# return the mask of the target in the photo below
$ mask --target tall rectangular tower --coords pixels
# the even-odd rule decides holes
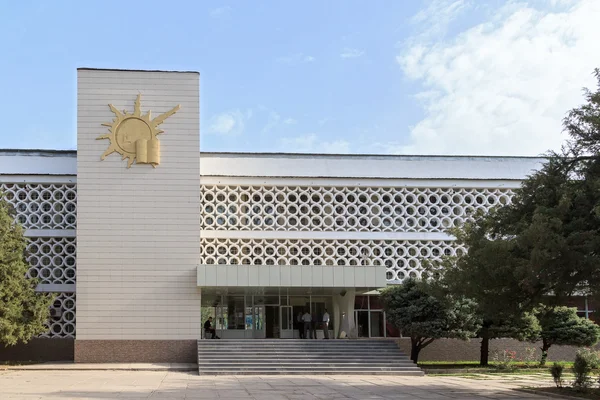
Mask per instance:
[[[78,191],[77,262],[77,334],[75,346],[75,362],[195,362],[196,339],[200,337],[200,291],[196,285],[196,268],[198,264],[200,244],[199,99],[199,74],[194,72],[129,71],[116,70],[79,69],[77,88],[77,187]]]

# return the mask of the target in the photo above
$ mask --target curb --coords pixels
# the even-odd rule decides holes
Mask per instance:
[[[542,391],[534,389],[518,388],[512,390],[523,392],[526,393],[540,395],[555,398],[561,399],[580,400],[585,399],[585,398],[559,394]]]
[[[83,365],[79,366],[69,365],[68,367],[57,365],[50,365],[46,366],[42,365],[33,366],[29,365],[30,366],[8,366],[4,371],[154,371],[177,372],[198,371],[198,366],[137,366],[133,365],[129,367],[104,366],[100,365],[88,366]]]
[[[124,369],[122,368],[71,368],[67,369],[61,368],[38,368],[34,369],[20,368],[9,368],[1,371],[153,371],[176,372],[181,372],[196,371],[197,373],[197,368],[134,368],[136,367]]]
[[[515,371],[493,369],[473,368],[467,368],[463,369],[459,368],[439,369],[423,367],[419,367],[427,374],[448,374],[452,375],[467,374],[475,373],[480,374],[510,374]],[[522,369],[524,370],[519,370],[520,372],[529,371],[533,374],[543,372],[547,372],[547,369]]]

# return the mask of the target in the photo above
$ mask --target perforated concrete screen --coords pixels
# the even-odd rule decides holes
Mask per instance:
[[[235,265],[239,264],[252,265],[288,265],[369,266],[386,266],[386,282],[391,284],[400,283],[408,277],[421,278],[424,268],[423,261],[428,260],[440,260],[443,255],[455,255],[465,250],[450,241],[345,240],[284,240],[258,239],[254,240],[244,239],[202,239],[201,254],[201,264]]]
[[[486,211],[495,206],[510,203],[511,189],[428,188],[329,187],[203,186],[201,191],[202,217],[201,226],[203,230],[268,230],[291,231],[356,231],[379,232],[441,232],[461,224],[478,209]]]
[[[0,186],[0,193],[3,193],[5,200],[12,204],[17,214],[17,221],[26,229],[71,229],[76,227],[77,205],[77,197],[75,184],[44,184],[2,183]]]

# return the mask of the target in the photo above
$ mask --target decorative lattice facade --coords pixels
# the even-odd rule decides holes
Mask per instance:
[[[319,240],[310,238],[310,232],[363,232],[363,236],[370,232],[439,233],[463,223],[477,210],[487,211],[495,206],[509,203],[513,193],[510,189],[494,188],[325,187],[281,186],[220,186],[202,185],[201,190],[201,230],[205,232],[201,245],[200,264],[245,265],[307,265],[368,266],[386,265],[386,281],[391,284],[401,283],[407,277],[422,277],[426,260],[438,260],[444,255],[456,255],[466,250],[456,246],[452,240],[397,240],[343,239]],[[75,184],[62,184],[2,183],[0,189],[6,198],[15,208],[17,220],[27,229],[71,230],[76,228],[77,193]],[[76,238],[58,237],[31,237],[27,249],[28,277],[37,278],[41,284],[76,284]],[[48,322],[48,331],[42,337],[75,337],[75,293],[60,293],[54,305],[57,315]],[[305,231],[308,239],[260,239],[260,231]],[[237,239],[235,231],[257,231],[258,239]],[[231,231],[231,238],[210,238],[210,231]]]
[[[12,205],[16,214],[16,220],[26,229],[33,230],[58,230],[58,237],[30,237],[26,253],[26,259],[30,266],[26,276],[32,278],[37,278],[41,284],[76,284],[76,239],[72,237],[62,237],[59,232],[76,229],[77,203],[76,185],[71,183],[59,184],[17,183],[0,183],[0,192],[8,203]],[[40,337],[53,338],[74,338],[76,330],[75,292],[58,293],[52,306],[53,316],[46,323],[48,330]]]
[[[25,229],[76,229],[76,221],[77,197],[75,184],[32,184],[28,183],[20,184],[4,183],[0,185],[0,193],[3,193],[4,199],[13,205],[16,212],[17,220]]]
[[[257,239],[202,239],[201,252],[201,264],[210,264],[232,265],[238,264],[253,265],[334,265],[345,266],[360,265],[386,265],[386,277],[389,283],[399,283],[407,277],[415,277],[420,278],[424,269],[423,260],[440,260],[443,255],[460,255],[465,248],[456,247],[452,241],[394,241],[372,240],[279,240]]]
[[[478,209],[486,211],[495,206],[509,203],[513,192],[509,189],[424,188],[302,187],[280,187],[202,186],[201,195],[202,215],[201,228],[207,230],[349,231],[386,232],[442,232],[449,228],[460,225]]]
[[[46,325],[49,331],[39,336],[49,338],[74,338],[76,331],[76,306],[75,293],[62,293],[56,297],[52,306],[53,309],[56,314],[47,321]]]
[[[76,238],[31,238],[27,248],[27,260],[30,265],[27,276],[31,278],[38,278],[40,283],[45,284],[74,284],[76,280]]]

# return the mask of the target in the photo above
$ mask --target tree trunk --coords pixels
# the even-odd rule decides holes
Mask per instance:
[[[410,357],[412,361],[416,364],[418,361],[419,351],[420,353],[421,348],[419,339],[411,338],[411,353]]]
[[[483,366],[488,366],[489,362],[489,340],[490,342],[489,333],[489,328],[485,327],[482,327],[481,332],[481,336],[480,361],[480,365]]]
[[[543,339],[543,344],[541,348],[542,354],[540,362],[540,366],[545,366],[547,360],[548,352],[549,348],[551,347],[551,343],[550,343],[545,339]]]

